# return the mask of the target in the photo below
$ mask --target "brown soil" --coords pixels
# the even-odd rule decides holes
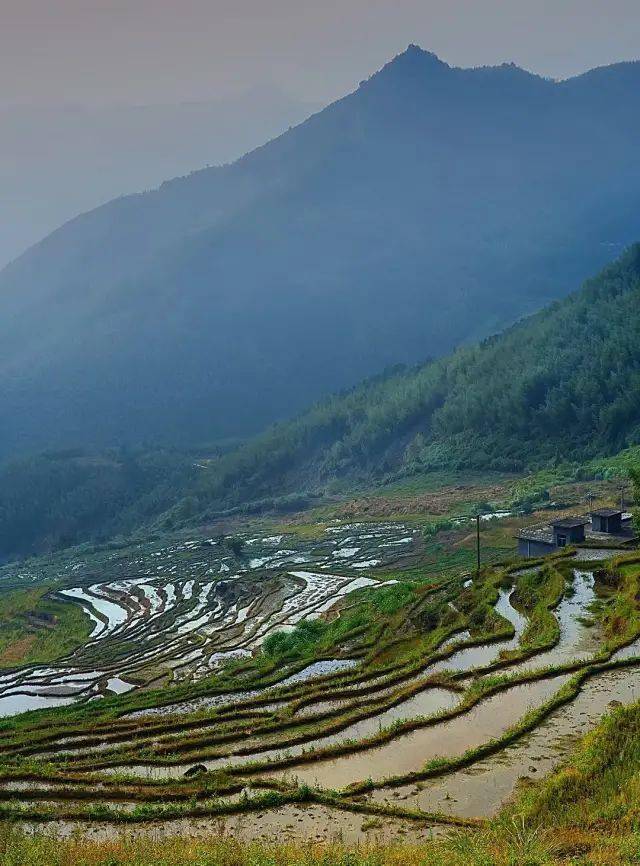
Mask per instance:
[[[449,513],[456,504],[467,502],[470,495],[480,500],[501,500],[508,494],[507,485],[496,484],[478,487],[463,485],[442,488],[441,490],[406,496],[400,493],[396,495],[364,497],[348,501],[335,508],[335,516],[343,517],[370,516],[390,516],[421,513],[438,516]]]
[[[8,645],[0,655],[0,662],[5,663],[12,663],[22,661],[31,649],[36,638],[35,634],[30,634]]]

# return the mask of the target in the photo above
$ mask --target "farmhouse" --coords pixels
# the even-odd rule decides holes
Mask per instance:
[[[569,545],[590,543],[599,544],[626,544],[634,539],[631,515],[613,508],[604,508],[591,512],[589,516],[572,516],[560,518],[551,521],[547,524],[538,524],[522,530],[517,534],[519,555],[526,557],[537,557],[546,555]]]

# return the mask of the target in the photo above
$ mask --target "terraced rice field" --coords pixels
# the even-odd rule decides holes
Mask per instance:
[[[512,795],[520,778],[555,767],[576,735],[594,725],[612,702],[640,698],[640,558],[635,554],[576,554],[526,566],[517,562],[484,568],[481,574],[424,582],[419,577],[419,539],[401,523],[327,526],[321,538],[307,541],[279,536],[186,540],[171,547],[119,552],[97,580],[96,562],[89,560],[65,576],[55,593],[84,609],[94,624],[90,641],[54,666],[8,671],[0,679],[0,706],[8,713],[23,701],[48,702],[49,711],[5,720],[0,729],[0,812],[31,827],[47,825],[63,835],[90,822],[99,836],[117,833],[124,826],[143,834],[223,826],[247,838],[286,834],[325,838],[338,826],[350,840],[366,834],[367,815],[392,832],[419,834],[457,824],[474,826]]]
[[[124,557],[113,557],[107,567],[118,574],[117,579],[93,581],[94,562],[74,563],[73,585],[58,589],[56,596],[81,606],[94,625],[88,643],[55,666],[16,670],[0,676],[0,716],[48,706],[57,706],[110,694],[123,694],[141,683],[202,678],[230,660],[250,658],[270,634],[293,629],[301,620],[318,618],[358,589],[389,584],[363,575],[362,569],[395,562],[400,552],[407,554],[414,542],[414,532],[399,524],[364,526],[351,524],[328,527],[322,540],[307,544],[283,536],[235,538],[232,546],[214,538],[193,540]],[[24,572],[21,579],[37,578]]]

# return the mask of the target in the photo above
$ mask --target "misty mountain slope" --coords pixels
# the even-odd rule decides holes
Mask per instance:
[[[518,470],[556,461],[581,460],[614,453],[631,444],[640,444],[640,243],[573,294],[477,346],[461,348],[448,357],[408,370],[396,370],[321,402],[291,422],[278,424],[245,446],[214,463],[207,478],[200,478],[201,491],[220,508],[324,485],[332,480],[382,480],[386,475],[443,468]]]
[[[210,519],[229,509],[299,509],[327,489],[343,491],[433,470],[519,470],[608,455],[640,441],[640,245],[635,246],[579,291],[490,339],[419,367],[390,370],[344,393],[325,398],[292,421],[279,423],[241,447],[185,451],[110,448],[98,453],[72,449],[15,460],[0,466],[0,559],[53,549],[139,530],[148,536],[151,527],[173,527]]]
[[[3,417],[0,451],[67,445],[139,441],[190,442],[251,432],[329,392],[347,386],[391,364],[417,362],[492,333],[568,291],[640,234],[640,174],[637,167],[639,64],[621,64],[557,84],[510,66],[469,70],[452,68],[413,46],[351,94],[233,165],[202,171],[164,184],[154,192],[122,198],[71,221],[0,274],[0,388]]]
[[[67,220],[121,194],[151,188],[167,178],[201,166],[227,163],[300,121],[320,107],[298,101],[273,88],[265,86],[229,97],[205,102],[133,106],[57,105],[40,107],[18,106],[0,110],[0,267]]]

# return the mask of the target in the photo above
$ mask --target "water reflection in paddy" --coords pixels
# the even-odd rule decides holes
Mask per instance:
[[[278,778],[297,779],[301,782],[328,788],[340,788],[354,782],[369,778],[379,779],[420,769],[425,763],[437,757],[453,757],[502,734],[527,712],[550,699],[568,680],[567,675],[513,687],[486,699],[466,713],[449,721],[413,731],[376,748],[370,749],[269,774]]]
[[[502,651],[514,649],[518,644],[521,636],[527,624],[527,619],[518,612],[512,605],[510,600],[513,590],[500,590],[499,599],[495,606],[496,612],[512,624],[514,628],[514,637],[504,641],[465,648],[455,653],[447,659],[438,662],[428,668],[428,673],[433,673],[449,670],[458,672],[469,671],[475,668],[487,666],[496,661]]]
[[[608,709],[611,701],[630,703],[640,699],[640,671],[637,667],[608,671],[586,682],[575,700],[557,710],[533,732],[499,753],[465,769],[436,780],[419,784],[420,790],[414,785],[374,791],[371,798],[377,802],[399,803],[403,806],[441,812],[464,817],[492,816],[513,792],[519,779],[524,776],[538,777],[556,767],[575,744],[576,739],[595,726]]]
[[[256,841],[272,843],[292,840],[354,843],[365,842],[373,844],[394,841],[405,843],[423,841],[439,831],[438,827],[431,829],[415,822],[386,818],[383,823],[369,822],[365,816],[314,804],[310,805],[288,805],[275,809],[221,817],[191,819],[187,818],[128,825],[93,820],[89,828],[83,821],[59,821],[52,825],[47,825],[47,830],[57,838],[84,837],[89,835],[93,842],[142,838],[157,841],[178,836],[186,837],[194,840],[227,837],[246,842]],[[20,824],[27,832],[42,833],[42,824]]]
[[[512,606],[510,599],[513,593],[513,588],[505,590],[501,589],[495,607],[495,611],[514,626],[514,634],[512,638],[503,641],[464,648],[455,653],[448,658],[430,665],[421,673],[421,677],[445,671],[463,672],[487,666],[495,662],[499,657],[501,652],[516,648],[521,636],[527,625],[527,619]],[[471,636],[468,630],[463,630],[444,641],[439,649],[444,650],[459,642],[469,640]],[[321,704],[316,704],[304,709],[301,714],[308,714],[311,710],[320,712],[320,707],[330,708],[338,703],[328,701]],[[371,695],[367,699],[372,700],[389,693],[393,687],[389,687],[376,696]],[[406,684],[413,682],[418,678],[407,679]]]
[[[30,694],[13,694],[0,697],[0,717],[13,715],[33,710],[67,705],[73,702],[73,698],[69,697],[48,697],[40,695]]]
[[[346,691],[354,691],[353,697],[348,699],[318,701],[308,705],[298,711],[298,716],[302,717],[344,707],[358,697],[357,692],[364,687],[368,689],[379,684],[381,690],[369,693],[362,698],[368,702],[376,701],[389,695],[399,687],[411,685],[431,675],[445,671],[461,672],[488,665],[495,661],[502,650],[511,649],[517,645],[528,620],[510,605],[509,598],[513,590],[500,590],[499,598],[494,609],[512,624],[515,630],[514,637],[509,640],[469,647],[460,650],[446,659],[427,666],[418,676],[413,676],[391,685],[386,685],[387,675],[346,687]],[[438,648],[440,652],[471,638],[470,632],[464,629],[447,638]]]
[[[589,615],[589,607],[595,599],[593,572],[575,570],[572,591],[565,596],[554,612],[560,628],[560,636],[557,644],[549,650],[537,655],[518,665],[509,668],[509,673],[518,673],[550,666],[557,666],[576,660],[585,660],[599,650],[599,630],[580,621],[580,619]]]
[[[226,766],[238,766],[257,761],[276,760],[288,756],[297,756],[310,751],[345,742],[369,737],[398,720],[432,715],[455,706],[460,697],[455,693],[444,689],[430,688],[395,706],[373,717],[364,719],[349,726],[343,731],[284,749],[280,748],[267,750],[250,754],[199,761],[210,770]],[[166,767],[155,767],[150,765],[110,768],[109,772],[130,774],[147,778],[172,778],[181,777],[194,762]]]
[[[345,672],[355,667],[359,663],[352,659],[329,659],[307,665],[302,671],[297,672],[269,687],[255,689],[242,692],[233,692],[216,694],[192,699],[176,703],[147,708],[126,714],[126,718],[134,719],[146,716],[163,716],[177,714],[185,714],[234,704],[254,698],[264,696],[284,687],[329,674]]]

